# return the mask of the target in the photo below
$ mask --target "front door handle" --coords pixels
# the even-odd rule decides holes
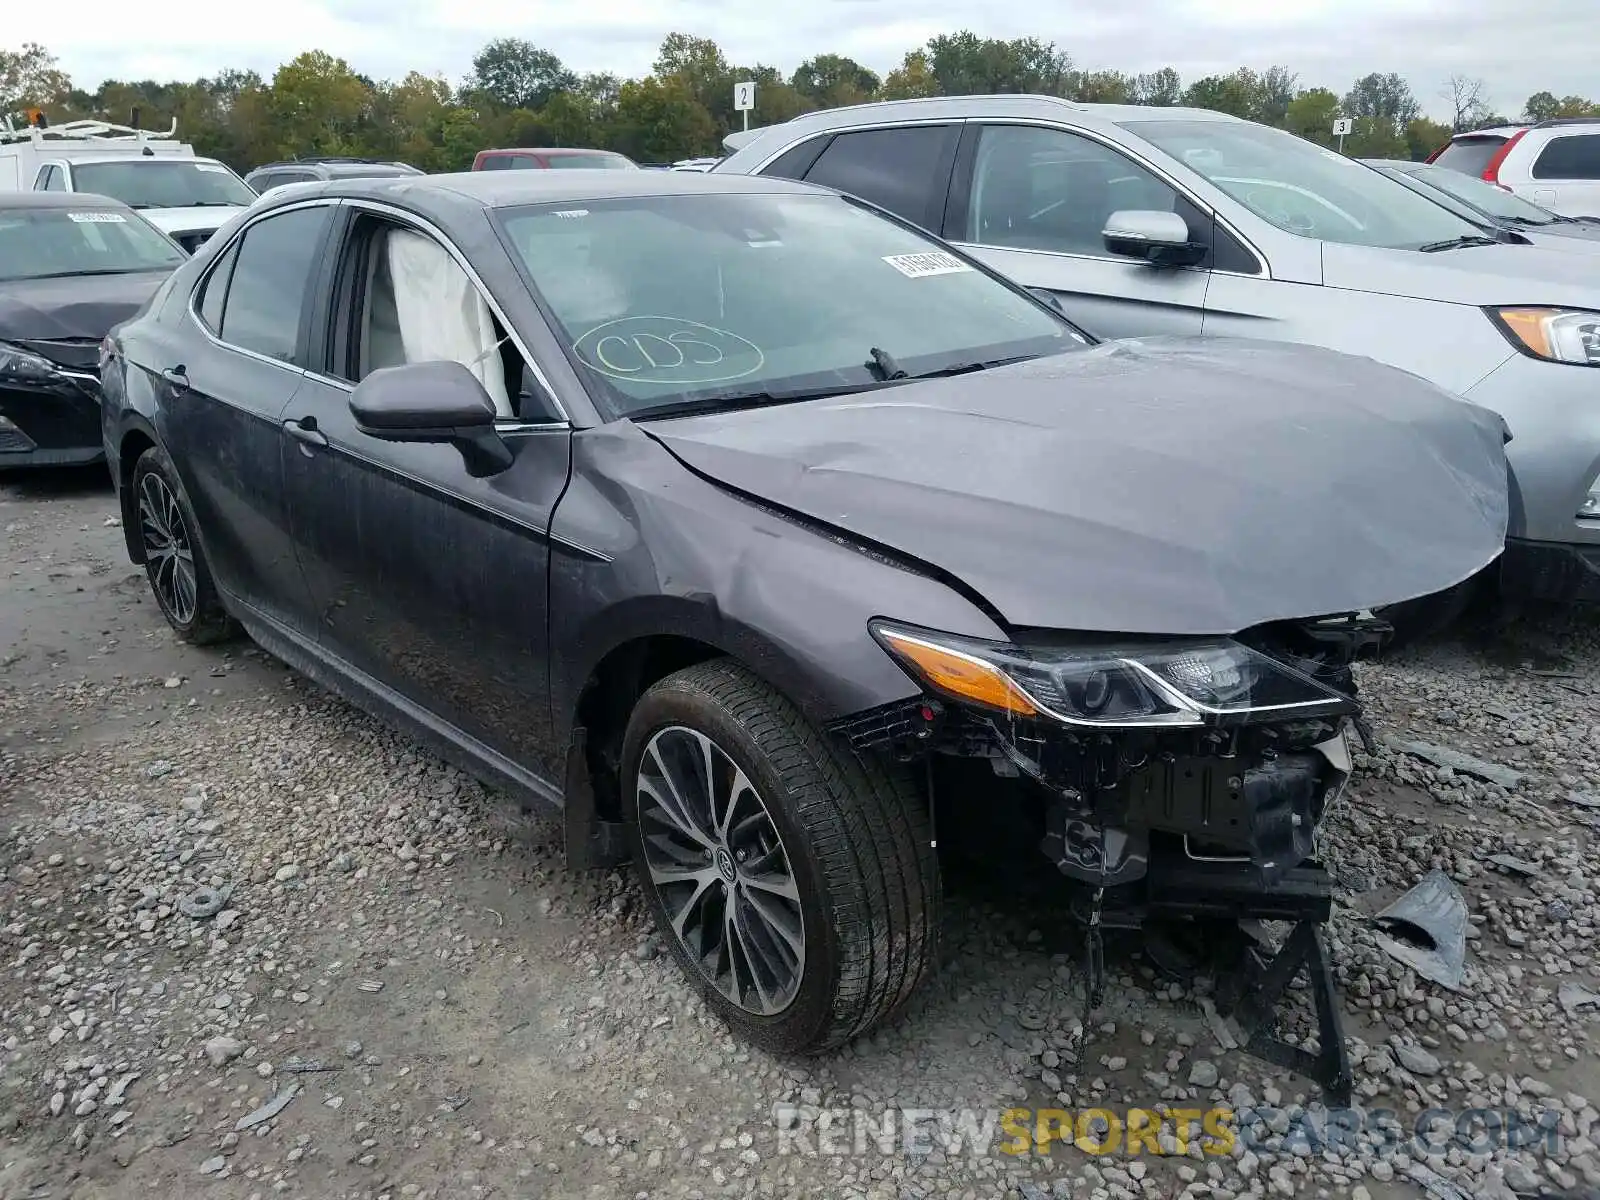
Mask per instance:
[[[284,425],[285,430],[298,441],[311,446],[326,446],[328,441],[325,435],[318,429],[315,417],[308,416],[297,420],[285,420]]]

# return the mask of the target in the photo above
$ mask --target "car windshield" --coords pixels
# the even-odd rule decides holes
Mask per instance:
[[[109,196],[135,208],[152,208],[228,205],[248,206],[257,196],[225,166],[219,163],[193,159],[160,159],[140,157],[126,161],[73,165],[74,190]]]
[[[637,169],[637,165],[631,160],[620,155],[608,154],[553,154],[545,156],[549,166],[555,169]]]
[[[1399,182],[1350,158],[1277,129],[1245,122],[1155,120],[1127,122],[1127,128],[1209,181],[1265,221],[1287,232],[1325,241],[1386,248],[1414,250],[1459,238],[1481,237],[1481,229]]]
[[[1541,225],[1555,223],[1555,214],[1520,198],[1495,185],[1452,169],[1423,165],[1405,168],[1412,177],[1496,218],[1523,223]]]
[[[746,404],[871,388],[902,372],[916,375],[1051,353],[1088,344],[1063,319],[919,235],[835,195],[716,194],[615,199],[514,209],[502,213],[503,228],[575,357],[590,374],[604,403],[621,417],[690,407]]]
[[[173,269],[184,260],[183,252],[145,222],[124,212],[102,209],[49,208],[0,209],[0,282],[91,274],[116,274]]]

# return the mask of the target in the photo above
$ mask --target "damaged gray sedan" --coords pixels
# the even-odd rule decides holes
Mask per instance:
[[[1278,976],[1307,966],[1333,1014],[1320,938],[1330,881],[1315,859],[1317,828],[1351,771],[1345,737],[1361,714],[1350,665],[1387,635],[1371,610],[1449,588],[1499,555],[1507,521],[1504,423],[1407,373],[1310,347],[1221,341],[1096,343],[1030,294],[912,227],[844,197],[786,181],[684,173],[564,171],[337,181],[262,201],[221,231],[107,347],[105,436],[130,544],[171,624],[196,641],[244,629],[266,647],[533,804],[565,809],[569,857],[582,866],[632,857],[678,965],[740,1034],[775,1051],[821,1051],[866,1032],[899,1010],[938,962],[941,823],[977,828],[1004,810],[1026,831],[1024,854],[1059,868],[1064,906],[1081,920],[1089,1000],[1097,998],[1104,928],[1144,928],[1167,945],[1253,917],[1294,919],[1298,930],[1239,1008],[1262,1004]]]

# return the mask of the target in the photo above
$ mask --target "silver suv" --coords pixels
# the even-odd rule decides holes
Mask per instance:
[[[1103,337],[1201,333],[1307,342],[1392,363],[1502,414],[1512,430],[1512,524],[1500,574],[1505,591],[1530,598],[1600,600],[1600,282],[1589,259],[1533,246],[1501,244],[1461,217],[1374,169],[1276,129],[1204,110],[1078,104],[1047,97],[991,96],[892,102],[812,113],[759,131],[713,169],[715,173],[775,174],[839,188],[943,235],[1028,287],[1052,294],[1069,317]]]

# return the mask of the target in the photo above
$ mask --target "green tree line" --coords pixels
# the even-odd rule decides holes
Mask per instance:
[[[1359,156],[1423,158],[1457,131],[1506,122],[1484,102],[1485,81],[1456,75],[1436,93],[1451,121],[1433,120],[1405,77],[1375,72],[1356,80],[1342,95],[1326,87],[1306,86],[1286,67],[1246,68],[1185,82],[1172,67],[1145,74],[1080,69],[1067,52],[1039,38],[991,39],[963,31],[934,37],[882,77],[845,55],[819,54],[787,74],[774,66],[733,64],[714,40],[675,32],[664,38],[650,74],[632,80],[605,73],[578,74],[550,52],[518,37],[492,40],[474,57],[470,75],[459,83],[414,71],[397,81],[374,80],[324,51],[306,51],[278,68],[269,81],[254,71],[231,70],[193,81],[106,81],[90,92],[76,86],[45,47],[31,43],[0,53],[0,115],[42,108],[53,123],[86,118],[163,129],[176,117],[181,139],[243,171],[270,160],[317,155],[347,155],[402,160],[430,172],[465,168],[479,149],[498,146],[581,146],[607,148],[649,163],[720,153],[721,138],[742,122],[733,108],[733,84],[744,79],[758,83],[753,125],[775,124],[814,109],[878,100],[986,93],[1036,93],[1083,101],[1202,107],[1264,122],[1331,146],[1333,120],[1349,116],[1355,128],[1344,149]],[[1600,102],[1545,91],[1528,97],[1519,119],[1600,115]]]

